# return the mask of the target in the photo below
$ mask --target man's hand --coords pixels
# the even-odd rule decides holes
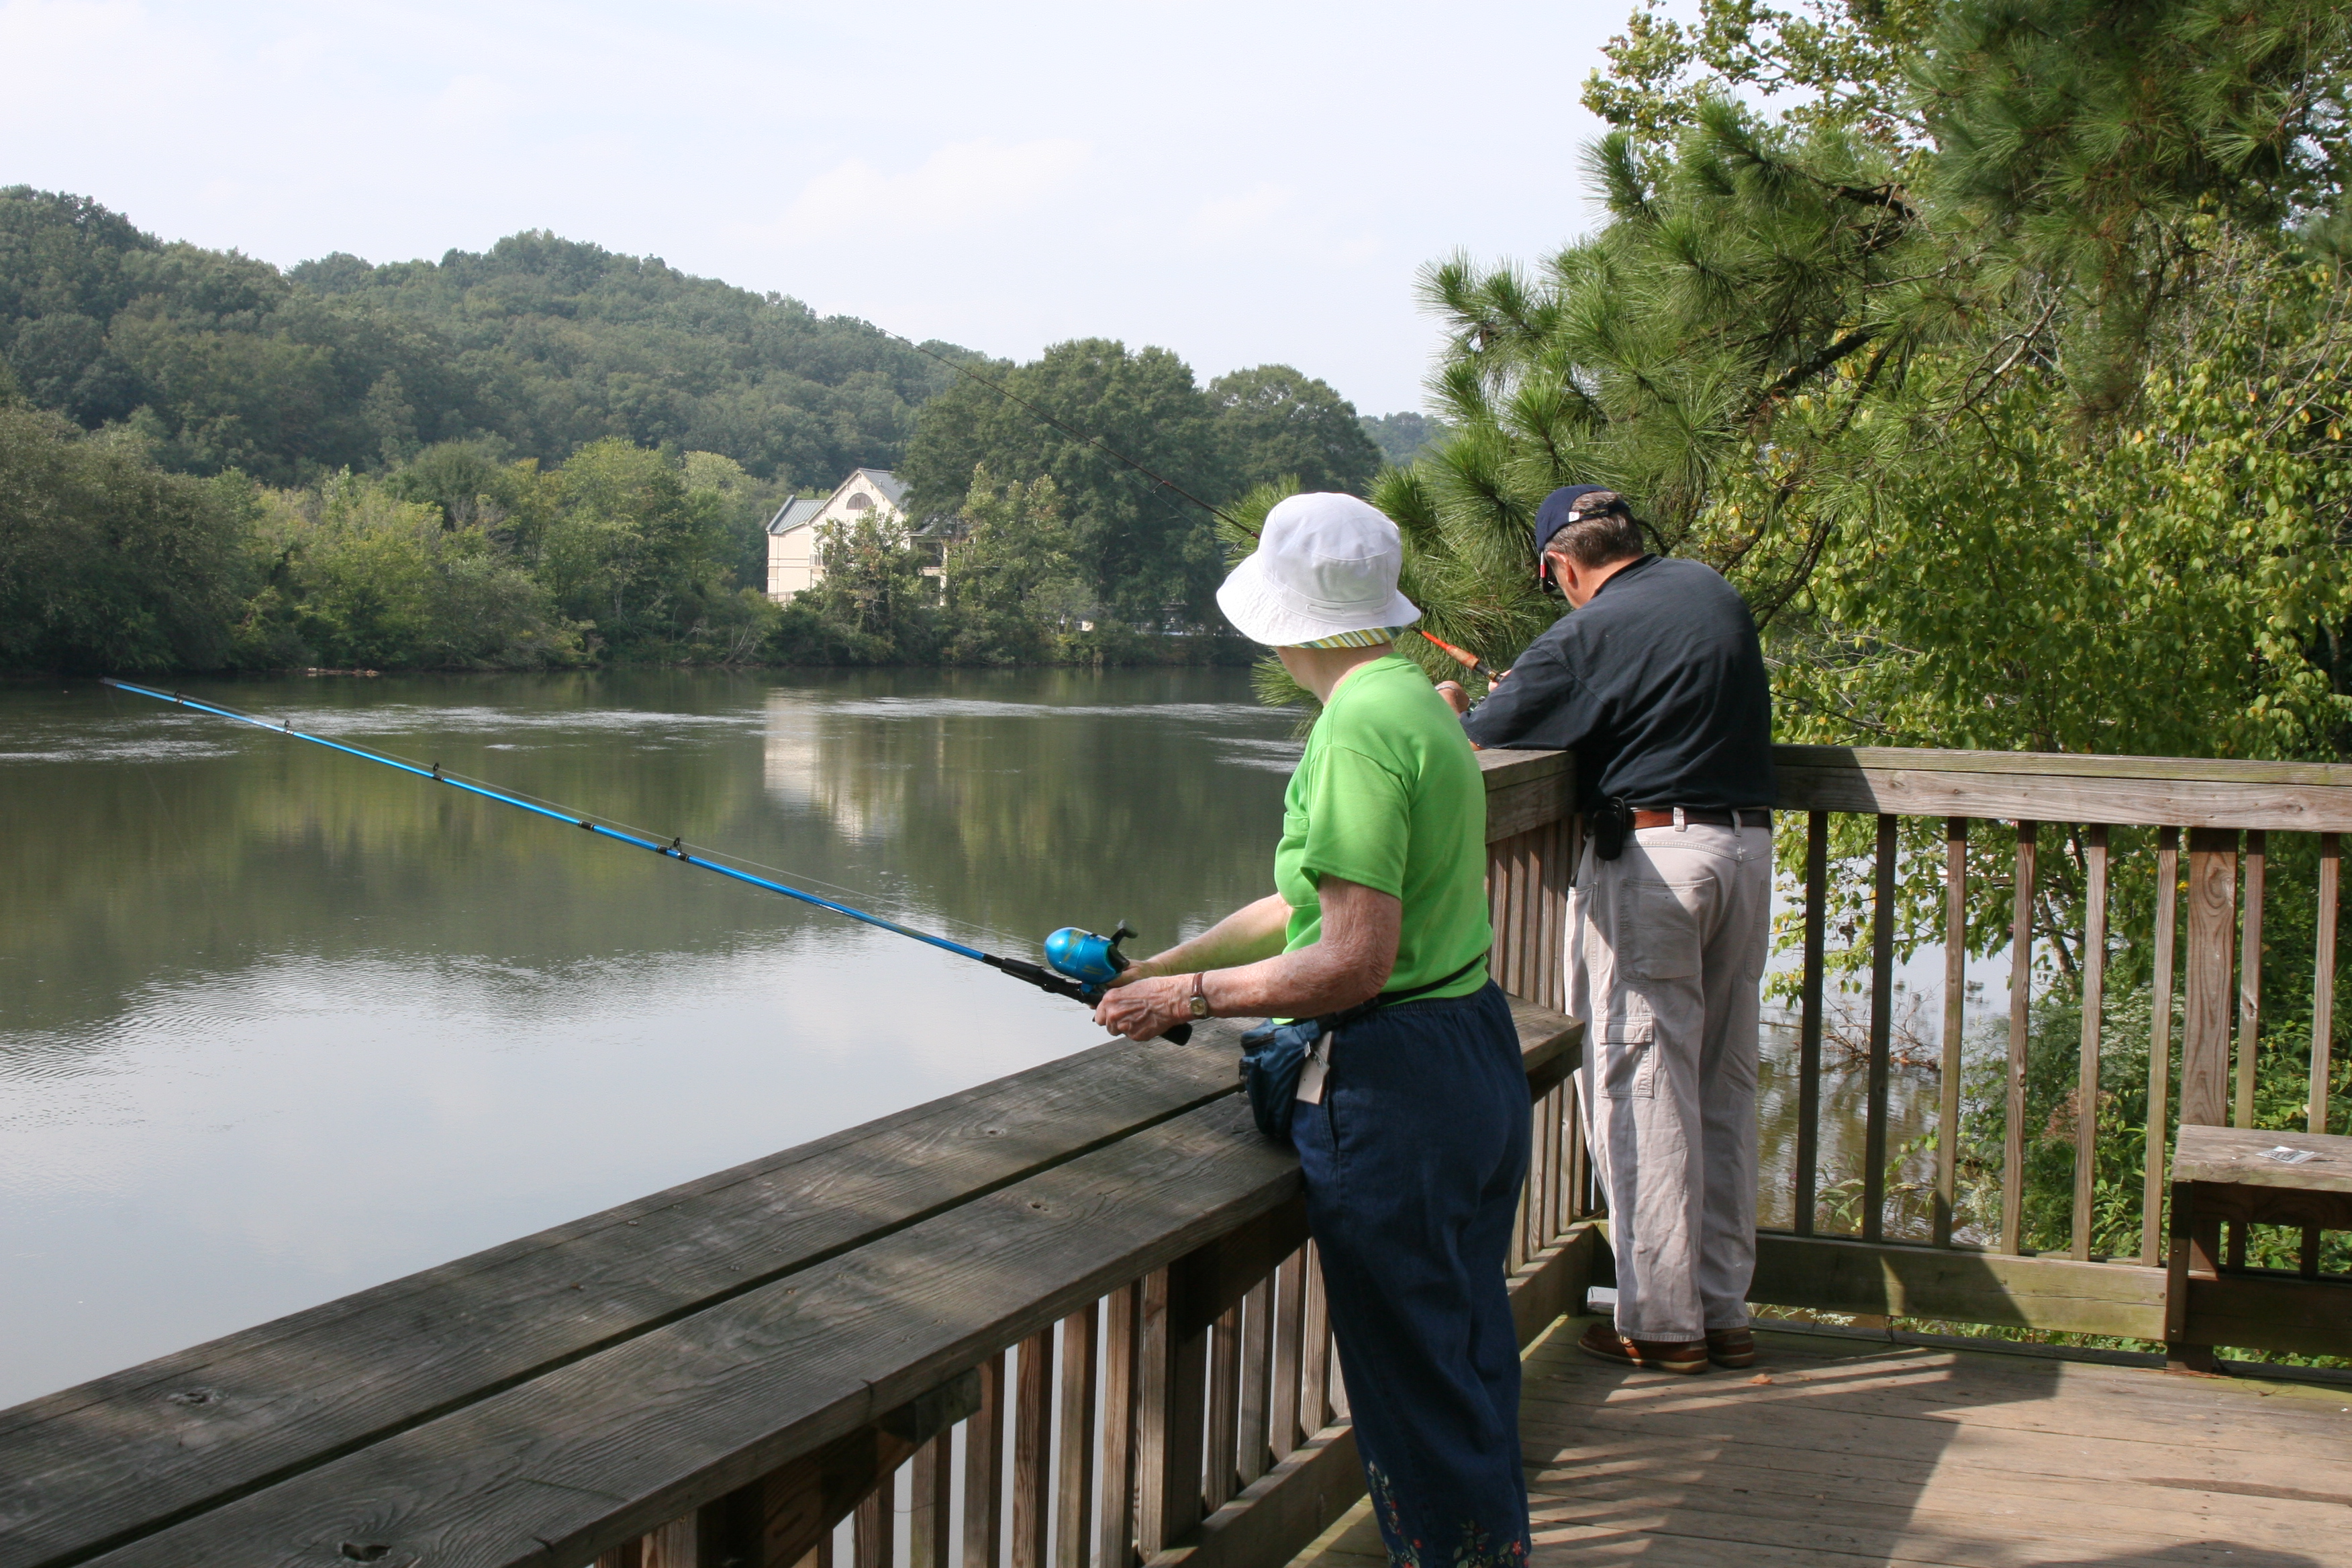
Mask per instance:
[[[1133,978],[1131,970],[1112,983],[1113,987],[1098,1005],[1093,1016],[1096,1024],[1117,1035],[1140,1041],[1155,1038],[1178,1024],[1191,1021],[1192,975]]]

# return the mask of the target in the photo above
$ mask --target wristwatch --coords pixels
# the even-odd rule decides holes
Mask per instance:
[[[1203,991],[1205,977],[1204,973],[1196,973],[1195,982],[1190,999],[1190,1016],[1195,1019],[1206,1019],[1212,1016],[1211,1009]]]

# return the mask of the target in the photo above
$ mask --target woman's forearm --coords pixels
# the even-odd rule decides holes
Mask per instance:
[[[1214,1016],[1314,1016],[1343,1010],[1377,994],[1385,984],[1386,973],[1323,942],[1294,952],[1282,954],[1253,963],[1214,970],[1204,976],[1202,988]]]
[[[1245,965],[1280,953],[1286,939],[1291,907],[1277,894],[1271,894],[1225,917],[1210,930],[1130,966],[1122,982]]]
[[[1213,1016],[1313,1016],[1350,1007],[1381,993],[1395,966],[1402,907],[1396,897],[1335,878],[1326,878],[1318,889],[1321,913],[1318,941],[1294,952],[1279,952],[1289,912],[1278,897],[1247,907],[1205,934],[1134,967],[1101,1001],[1096,1021],[1132,1038],[1150,1038],[1191,1016],[1192,987],[1197,983]]]

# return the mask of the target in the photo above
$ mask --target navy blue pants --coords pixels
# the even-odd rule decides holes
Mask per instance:
[[[1510,1237],[1530,1154],[1530,1103],[1516,1031],[1502,993],[1492,984],[1465,997],[1399,1004],[1344,1030],[1333,1046],[1322,1104],[1297,1106],[1293,1126],[1360,1454],[1391,1563],[1402,1568],[1477,1568],[1524,1563],[1529,1549],[1527,1492],[1518,1437],[1519,1357],[1504,1278]]]

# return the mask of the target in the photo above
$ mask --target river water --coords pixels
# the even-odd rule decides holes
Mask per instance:
[[[961,958],[325,750],[80,682],[0,689],[0,1407],[1095,1044],[1085,1012]],[[1129,921],[1151,949],[1267,890],[1296,716],[1255,705],[1244,670],[635,674],[199,682],[189,693],[428,762],[847,889],[844,900],[988,949],[1031,953],[1050,929]]]
[[[0,1389],[6,1405],[1090,1046],[1100,1038],[1081,1009],[947,953],[323,749],[81,682],[0,689]],[[1258,707],[1241,670],[642,673],[194,683],[189,694],[426,762],[786,871],[782,879],[992,951],[1030,953],[1052,928],[1130,921],[1147,952],[1266,891],[1297,716]],[[1861,1160],[1862,1062],[1832,1047],[1825,1057],[1822,1228],[1850,1231]],[[1795,1121],[1792,1028],[1766,1030],[1759,1219],[1789,1224]],[[1895,1236],[1923,1232],[1934,1072],[1899,1065],[1894,1079]],[[1832,1036],[1860,1033],[1850,998]]]

